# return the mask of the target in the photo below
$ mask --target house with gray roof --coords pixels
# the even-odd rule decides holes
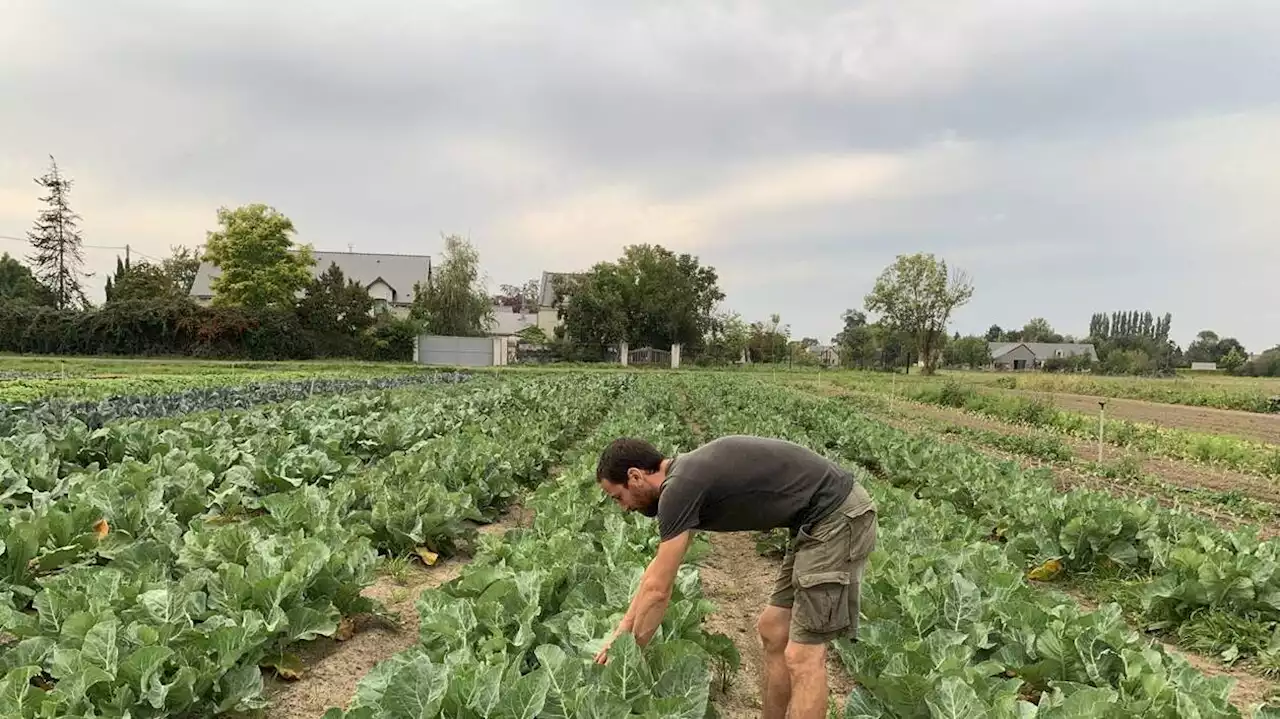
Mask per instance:
[[[1025,342],[990,342],[989,346],[993,366],[1000,370],[1030,370],[1042,368],[1045,362],[1052,359],[1062,359],[1083,356],[1087,356],[1091,362],[1097,362],[1098,358],[1094,345],[1086,343],[1047,343]]]
[[[553,272],[542,271],[541,284],[539,296],[539,308],[550,308],[554,307],[557,288],[564,280],[582,276],[582,273]]]
[[[561,324],[555,301],[558,287],[565,280],[582,276],[582,273],[553,272],[543,271],[541,280],[536,325],[542,328],[547,337],[554,337],[555,328]]]
[[[377,307],[381,306],[400,316],[406,316],[412,303],[415,283],[428,281],[431,274],[431,256],[379,253],[332,252],[313,251],[315,262],[312,268],[313,275],[317,278],[333,264],[337,265],[347,279],[357,281],[368,290]],[[219,274],[218,266],[203,261],[192,285],[190,294],[199,304],[207,304],[213,299],[212,282]]]

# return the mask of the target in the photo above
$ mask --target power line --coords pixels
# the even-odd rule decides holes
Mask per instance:
[[[82,244],[81,247],[95,249],[105,249],[122,251],[130,249],[124,246],[109,246]],[[0,235],[0,240],[19,242],[26,244],[30,243],[29,239],[4,235]],[[135,251],[133,252],[137,254],[142,254]]]
[[[164,260],[139,251],[131,246],[112,246],[81,244],[83,248],[123,251],[130,255],[134,255],[161,264]],[[4,235],[0,235],[0,240],[19,242],[26,244],[30,242],[27,239]]]

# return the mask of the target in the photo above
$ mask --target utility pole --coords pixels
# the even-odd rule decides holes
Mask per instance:
[[[126,268],[130,268],[131,249],[129,244],[126,244],[124,248],[125,250],[125,264]]]
[[[1100,407],[1099,423],[1098,446],[1098,462],[1100,466],[1103,461],[1104,431],[1105,429],[1105,413],[1106,399],[1097,401]]]

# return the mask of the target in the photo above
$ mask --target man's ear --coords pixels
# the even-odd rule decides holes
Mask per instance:
[[[629,486],[632,481],[642,482],[644,479],[644,474],[640,469],[632,467],[627,470],[627,483]]]

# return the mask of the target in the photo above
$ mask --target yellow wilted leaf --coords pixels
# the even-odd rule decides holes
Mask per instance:
[[[297,655],[290,653],[281,653],[267,657],[261,662],[260,667],[273,670],[280,679],[287,681],[296,681],[302,677],[304,670],[301,660]]]
[[[104,518],[96,521],[93,526],[92,529],[98,540],[104,539],[108,534],[110,530],[108,522]]]
[[[424,547],[415,547],[415,552],[425,565],[432,566],[438,561],[439,557],[437,553],[431,551]]]
[[[1048,581],[1053,579],[1059,575],[1063,569],[1062,562],[1057,558],[1047,560],[1047,561],[1030,571],[1027,575],[1029,579],[1039,581]]]
[[[334,639],[340,642],[349,640],[355,634],[355,625],[353,620],[349,617],[344,616],[340,619],[337,630],[334,635]]]

